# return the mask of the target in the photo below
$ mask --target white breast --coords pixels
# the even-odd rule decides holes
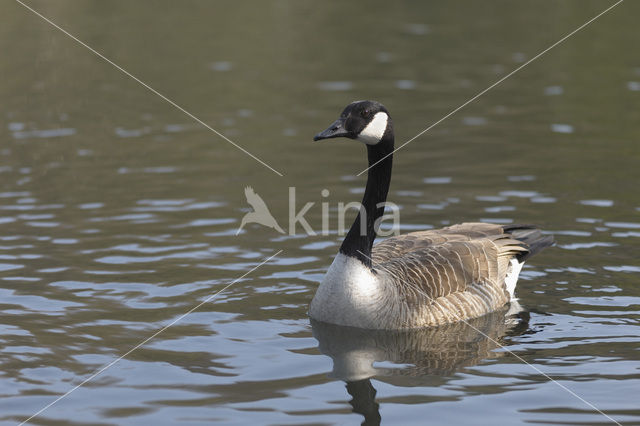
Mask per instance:
[[[320,285],[311,303],[309,313],[311,317],[317,320],[342,325],[348,325],[358,327],[369,328],[377,322],[376,317],[385,310],[383,295],[378,277],[368,268],[358,260],[340,253],[337,255]]]

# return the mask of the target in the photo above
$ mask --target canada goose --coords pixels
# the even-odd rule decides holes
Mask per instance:
[[[420,231],[389,238],[374,246],[376,220],[382,216],[391,178],[394,137],[392,120],[385,106],[375,101],[357,101],[348,105],[337,120],[325,130],[314,137],[314,141],[342,137],[358,140],[366,144],[369,166],[367,182],[361,210],[347,234],[337,255],[317,290],[310,306],[309,314],[314,319],[335,324],[374,329],[393,329],[416,328],[440,325],[478,317],[498,309],[514,298],[515,285],[524,261],[544,248],[553,244],[553,236],[543,236],[537,228],[531,225],[502,225],[482,223],[465,223],[436,230]]]

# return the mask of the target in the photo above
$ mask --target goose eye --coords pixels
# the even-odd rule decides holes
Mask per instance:
[[[368,117],[370,115],[370,111],[366,109],[362,111],[361,112],[361,116],[364,118]]]

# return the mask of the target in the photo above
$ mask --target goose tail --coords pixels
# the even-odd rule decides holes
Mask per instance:
[[[521,263],[527,260],[545,248],[554,245],[555,241],[552,235],[544,235],[536,226],[527,224],[516,224],[514,225],[507,225],[503,226],[504,232],[510,234],[515,239],[525,244],[527,249],[527,251],[519,253],[516,257],[519,263]]]

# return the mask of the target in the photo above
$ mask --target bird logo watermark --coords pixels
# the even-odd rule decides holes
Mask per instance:
[[[247,202],[253,209],[253,211],[246,213],[242,219],[240,226],[237,231],[236,236],[240,233],[246,224],[253,223],[259,224],[269,228],[274,229],[281,234],[285,234],[285,232],[279,225],[271,213],[263,199],[255,192],[251,186],[247,186],[244,191]]]

